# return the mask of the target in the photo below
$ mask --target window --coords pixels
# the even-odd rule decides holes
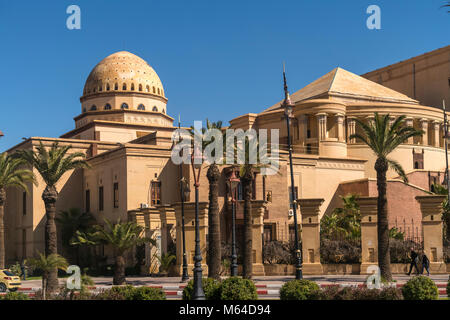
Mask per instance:
[[[23,215],[26,215],[27,211],[27,193],[25,192],[23,192],[22,201],[22,209],[23,209],[22,211]]]
[[[83,108],[82,112],[85,113],[86,112],[86,108]]]
[[[272,224],[264,224],[263,234],[264,244],[265,245],[269,242],[275,240],[274,237],[274,225]]]
[[[131,90],[134,91],[135,89],[134,83],[132,83],[131,86]]]
[[[96,105],[92,105],[90,110],[92,111],[96,111],[97,109]]]
[[[128,105],[125,103],[124,102],[121,106],[121,109],[129,109]]]
[[[99,198],[98,200],[99,202],[99,211],[103,211],[104,209],[104,191],[103,186],[100,186],[99,189],[99,196],[98,194]]]
[[[122,86],[123,89],[121,90],[127,90],[127,86],[124,82],[123,84],[123,88]]]
[[[289,225],[289,241],[292,243],[296,242],[295,241],[295,228],[293,224]],[[299,236],[301,231],[300,229],[300,225],[297,225],[298,234]]]
[[[157,205],[161,204],[161,182],[159,181],[152,181],[151,184],[151,204],[153,205]]]
[[[160,89],[158,87],[157,92],[158,90],[158,96],[160,93]]]
[[[153,88],[153,93],[156,93],[155,87],[151,87]]]
[[[147,90],[145,91],[150,92],[149,86],[147,84],[146,89]]]
[[[106,90],[109,91],[110,89],[110,87],[109,82],[106,86]]]
[[[163,115],[164,114],[166,113],[164,108],[162,111]]]
[[[85,210],[86,212],[90,212],[90,190],[86,190],[85,199]]]
[[[139,91],[143,91],[142,86],[142,84],[139,84]]]
[[[152,109],[153,112],[158,112],[158,109],[155,105]]]
[[[107,103],[104,108],[104,110],[111,110],[111,105],[108,103]]]
[[[145,110],[145,106],[142,104],[141,103],[138,107],[138,110]]]
[[[119,84],[115,83],[114,90],[118,90],[118,85]]]
[[[99,92],[103,91],[103,87],[101,86],[99,86]]]
[[[118,182],[115,182],[113,186],[113,204],[114,208],[119,208],[119,186]]]

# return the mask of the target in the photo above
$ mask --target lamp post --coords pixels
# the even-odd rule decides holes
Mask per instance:
[[[201,170],[202,154],[200,150],[194,146],[194,152],[191,156],[191,161],[193,173],[194,180],[195,194],[195,251],[194,262],[194,284],[193,300],[205,300],[205,295],[202,286],[202,269],[201,265],[202,257],[200,248],[199,215],[199,178]]]
[[[232,277],[238,275],[237,255],[236,250],[236,192],[238,185],[240,181],[235,175],[234,169],[232,170],[231,175],[228,181],[232,199],[232,249],[231,260],[230,273]]]
[[[445,149],[446,169],[446,175],[445,173],[446,178],[446,182],[448,193],[448,201],[450,201],[450,180],[449,173],[448,154],[448,129],[447,116],[446,111],[445,100],[443,100],[443,104],[444,122],[444,143]]]
[[[185,238],[185,225],[184,204],[185,200],[188,196],[190,192],[189,186],[186,180],[183,176],[183,163],[180,163],[180,186],[181,208],[182,230],[182,244],[183,256],[182,277],[181,281],[184,282],[189,280],[186,253]],[[180,115],[178,121],[179,135],[181,141],[180,119]]]
[[[301,252],[299,246],[299,240],[297,219],[296,208],[296,197],[294,183],[294,178],[292,156],[291,136],[290,131],[290,120],[292,112],[293,105],[290,99],[287,86],[284,65],[283,68],[283,72],[284,88],[285,98],[282,104],[284,111],[286,120],[287,130],[288,145],[289,157],[290,173],[291,183],[291,203],[293,211],[294,223],[294,234],[295,242],[294,246],[295,252],[296,268],[295,277],[297,281],[303,278],[302,273],[302,259]]]

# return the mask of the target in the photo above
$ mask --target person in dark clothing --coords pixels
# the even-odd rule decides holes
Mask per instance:
[[[415,249],[411,248],[410,256],[411,260],[410,267],[408,274],[409,275],[410,275],[413,267],[414,267],[417,273],[418,274],[419,274],[418,261],[419,263],[418,254],[413,250]]]
[[[20,266],[22,275],[23,276],[23,280],[26,280],[26,269],[25,262],[23,259],[22,262]]]
[[[428,258],[425,253],[426,252],[423,252],[422,259],[422,270],[421,274],[423,274],[425,268],[427,272],[428,277],[430,274],[429,270],[430,262]]]

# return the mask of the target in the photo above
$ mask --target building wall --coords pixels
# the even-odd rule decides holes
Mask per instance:
[[[421,102],[421,104],[429,106],[442,107],[442,99],[445,99],[448,106],[450,103],[450,46],[445,47],[395,64],[361,75],[361,76],[402,93]]]

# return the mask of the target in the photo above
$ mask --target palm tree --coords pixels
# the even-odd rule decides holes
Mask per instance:
[[[207,258],[208,266],[208,277],[216,279],[220,279],[221,265],[221,248],[220,225],[219,205],[218,202],[219,189],[220,171],[217,164],[214,162],[209,165],[207,172],[207,178],[209,182],[209,195],[208,218],[208,254]],[[211,122],[207,119],[206,120],[207,127],[202,129],[201,135],[205,135],[206,130],[215,129],[221,130],[223,121]],[[210,144],[215,142],[213,137],[209,142],[202,138],[202,152]],[[191,127],[191,135],[194,135],[195,128]]]
[[[45,238],[45,255],[57,254],[57,237],[55,220],[56,210],[56,202],[58,198],[58,192],[56,186],[57,183],[65,173],[71,170],[88,167],[84,154],[80,152],[68,153],[71,148],[71,145],[59,147],[58,142],[54,142],[48,151],[40,140],[40,145],[36,147],[36,151],[32,150],[19,150],[15,156],[25,160],[37,170],[46,184],[46,187],[42,194],[42,198],[45,204],[46,215]],[[48,290],[52,292],[58,289],[57,270],[56,268],[49,273]]]
[[[24,160],[15,158],[3,152],[0,156],[0,269],[5,269],[5,250],[4,217],[4,206],[6,199],[6,188],[13,187],[21,189],[28,192],[27,183],[30,182],[35,182],[35,178],[31,170],[21,168],[27,163]]]
[[[76,240],[72,241],[72,245],[96,245],[100,244],[109,245],[113,248],[113,253],[115,261],[115,269],[113,279],[113,285],[120,285],[125,284],[125,253],[133,247],[149,242],[155,244],[153,240],[141,236],[145,228],[133,222],[121,222],[119,219],[116,224],[111,223],[109,220],[105,219],[105,226],[98,225],[94,226],[94,232],[88,233],[76,232]]]
[[[79,256],[79,246],[76,247],[76,251],[70,250],[74,248],[70,244],[70,242],[77,232],[75,231],[86,232],[90,226],[91,227],[96,220],[92,214],[88,212],[84,213],[78,208],[71,208],[65,211],[61,211],[55,219],[59,225],[61,229],[62,241],[63,246],[69,251],[72,251],[73,255],[75,255],[77,265],[80,265]]]
[[[56,269],[66,270],[68,266],[67,260],[63,257],[57,254],[44,255],[44,254],[38,252],[39,258],[34,258],[28,259],[28,264],[33,267],[42,271],[42,288],[43,300],[46,300],[46,294],[49,288],[49,275]]]
[[[387,157],[393,151],[401,144],[408,140],[409,138],[422,135],[423,131],[404,125],[404,120],[406,116],[403,115],[396,118],[394,122],[390,125],[390,114],[380,116],[375,112],[375,118],[367,124],[356,118],[357,125],[362,129],[363,134],[351,134],[350,139],[354,138],[358,139],[371,148],[377,158],[374,167],[377,173],[377,181],[378,197],[377,201],[378,229],[378,261],[381,272],[381,276],[390,281],[392,277],[390,269],[389,236],[386,190],[387,186],[387,181],[386,174],[389,168],[393,169],[403,180],[406,183],[408,179],[401,165],[396,161]]]

